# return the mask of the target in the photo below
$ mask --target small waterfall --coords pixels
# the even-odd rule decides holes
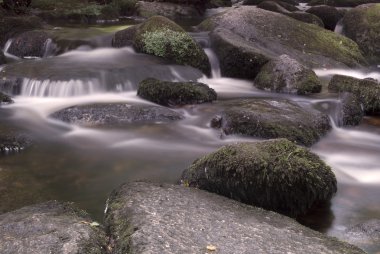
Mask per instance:
[[[16,60],[20,58],[9,53],[8,52],[9,48],[11,47],[13,40],[11,39],[9,39],[6,43],[3,49],[3,52],[6,57],[11,59],[15,59]]]
[[[206,55],[208,56],[212,71],[212,78],[221,78],[221,74],[220,65],[219,61],[216,55],[213,50],[209,49],[211,48],[206,48],[205,51]]]
[[[336,33],[343,35],[343,19],[342,19],[337,22],[339,23],[337,23],[335,28],[334,31]]]
[[[44,57],[54,56],[58,50],[57,46],[53,41],[52,39],[48,38],[45,43],[44,46],[44,52],[43,57],[46,58]]]
[[[314,69],[314,72],[320,77],[327,77],[335,75],[341,75],[348,76],[360,79],[371,78],[375,79],[379,81],[380,81],[380,71],[377,71],[367,72],[355,70],[345,69]]]

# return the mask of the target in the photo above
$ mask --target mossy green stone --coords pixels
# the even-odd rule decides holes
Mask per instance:
[[[337,190],[337,184],[335,176],[330,168],[316,155],[304,148],[300,147],[285,139],[279,139],[253,143],[241,143],[225,146],[216,151],[197,160],[187,169],[183,172],[182,179],[183,184],[202,189],[235,199],[245,203],[261,207],[295,217],[306,212],[314,205],[321,202],[328,202]]]

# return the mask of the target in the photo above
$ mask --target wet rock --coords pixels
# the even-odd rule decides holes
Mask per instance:
[[[24,132],[13,128],[14,127],[6,126],[1,126],[0,131],[0,154],[8,154],[17,153],[22,151],[28,148],[32,145],[33,141],[31,136]]]
[[[255,253],[262,254],[266,253],[279,254],[290,252],[295,254],[308,253],[312,254],[329,253],[364,253],[358,248],[307,228],[287,217],[255,207],[246,205],[224,197],[196,189],[170,185],[161,185],[149,183],[128,183],[113,191],[109,199],[105,220],[108,230],[111,234],[112,253],[206,253],[208,244],[216,247],[216,253]]]
[[[2,93],[1,91],[0,94],[0,105],[3,104],[9,104],[14,102],[11,97],[6,94]]]
[[[198,104],[207,102],[211,102],[217,99],[217,95],[215,91],[206,85],[202,83],[194,82],[173,82],[161,81],[156,79],[150,78],[140,82],[138,90],[137,95],[143,98],[158,104],[166,106],[177,106],[189,104]]]
[[[380,4],[369,4],[357,7],[347,12],[343,19],[343,33],[348,37],[355,41],[358,45],[370,62],[377,63],[380,61]]]
[[[343,92],[340,96],[341,104],[341,108],[339,113],[342,122],[340,123],[344,126],[353,126],[358,125],[360,124],[362,120],[364,115],[364,111],[363,106],[359,98],[351,93],[345,93]]]
[[[35,16],[16,16],[14,17],[6,17],[0,18],[0,46],[3,46],[6,42],[6,41],[19,34],[23,32],[24,32],[37,29],[42,28],[42,23],[41,19]]]
[[[198,159],[187,169],[183,173],[181,180],[184,184],[219,194],[248,204],[257,206],[294,217],[306,213],[313,205],[328,202],[337,191],[336,179],[331,169],[319,157],[308,150],[300,147],[285,139],[278,139],[253,143],[243,143],[225,146],[213,153]]]
[[[325,5],[322,5],[318,6],[314,6],[307,10],[307,12],[313,14],[318,17],[323,21],[325,28],[334,31],[337,23],[343,16],[336,8],[329,6]]]
[[[1,50],[0,53],[0,65],[2,65],[6,63],[6,59],[3,52]]]
[[[60,203],[56,201],[52,201],[27,207],[0,215],[0,245],[3,253],[35,254],[44,253],[80,253],[97,254],[106,253],[105,244],[106,246],[106,238],[104,232],[99,228],[89,225],[92,221],[90,217],[83,211],[74,207],[69,203]]]
[[[83,126],[92,126],[115,127],[127,126],[133,123],[160,122],[166,122],[184,119],[181,114],[167,108],[155,106],[120,104],[98,104],[78,106],[67,108],[54,113],[50,117],[72,124]]]
[[[288,11],[288,10],[277,3],[273,1],[265,1],[257,5],[257,7],[266,10],[279,13],[293,18],[306,23],[314,24],[319,26],[324,27],[324,25],[321,19],[316,16],[312,14],[299,11]]]
[[[149,18],[158,15],[166,17],[170,19],[175,20],[195,18],[200,18],[203,14],[195,6],[189,5],[191,6],[173,3],[163,2],[151,2],[139,1],[137,5],[137,11],[138,15],[144,17]]]
[[[22,78],[12,77],[8,77],[4,75],[3,76],[0,80],[0,91],[1,91],[7,94],[15,95],[19,95],[21,91],[21,87],[23,82],[23,79]]]
[[[16,36],[13,40],[8,52],[13,55],[23,58],[24,57],[43,57],[45,53],[47,44],[50,39],[48,34],[43,31],[29,31]]]
[[[380,219],[373,219],[354,226],[346,230],[344,234],[343,239],[362,248],[370,253],[375,253],[380,247]]]
[[[312,6],[315,5],[327,5],[339,7],[354,7],[365,4],[372,3],[376,3],[379,1],[377,0],[312,0],[307,4]]]
[[[264,66],[254,80],[254,84],[257,88],[271,91],[273,92],[288,93],[301,95],[320,92],[322,88],[322,85],[314,71],[304,66],[297,61],[293,59],[286,55],[281,55],[281,56],[271,61]]]
[[[230,0],[211,0],[209,4],[205,7],[210,8],[227,7],[231,7],[232,5],[232,1]]]
[[[217,45],[215,48],[221,62],[222,73],[229,73],[224,68],[224,59],[235,59],[236,64],[240,56],[235,52],[249,52],[255,50],[256,53],[270,59],[281,55],[286,54],[309,67],[319,67],[357,66],[366,63],[356,43],[345,37],[322,28],[301,22],[277,13],[271,12],[251,6],[241,6],[207,19],[198,26],[199,29],[208,30],[214,30],[211,34],[211,39],[218,37],[218,42],[222,39],[230,47],[224,48]],[[257,68],[257,63],[254,58],[251,64],[245,62],[238,64],[238,68],[245,69],[251,68],[253,73]],[[228,50],[231,47],[240,49],[234,51]],[[220,53],[226,51],[230,53]]]
[[[258,5],[263,2],[268,0],[244,0],[243,3],[243,5]],[[273,0],[276,2],[280,2],[278,3],[282,2],[290,5],[296,6],[294,5],[298,5],[297,1],[293,0]]]
[[[237,134],[260,138],[286,138],[299,144],[307,146],[311,146],[329,131],[331,127],[329,121],[328,116],[317,111],[311,108],[302,107],[295,103],[287,100],[257,99],[245,99],[243,100],[234,100],[227,102],[223,105],[224,109],[220,116],[220,125],[222,130],[226,135]],[[214,126],[216,125],[214,120]]]
[[[116,32],[112,40],[112,46],[118,48],[129,46],[133,46],[134,41],[134,37],[138,29],[138,26],[132,26],[128,28],[117,32]]]
[[[120,47],[130,45],[130,41],[133,41],[134,48],[139,52],[155,55],[183,65],[188,65],[197,68],[206,74],[210,74],[211,70],[210,64],[207,56],[199,44],[177,24],[167,18],[160,16],[154,16],[149,19],[135,28],[129,28],[125,31],[118,32],[113,39],[113,45]]]
[[[362,79],[362,80],[347,76],[339,75],[334,75],[331,80],[329,84],[329,89],[334,92],[346,92],[351,93],[356,96],[358,100],[362,103],[364,110],[367,114],[375,114],[380,113],[380,85],[377,81],[369,79]]]

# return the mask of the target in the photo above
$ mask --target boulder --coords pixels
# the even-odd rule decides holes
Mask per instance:
[[[334,7],[325,5],[319,5],[321,6],[316,6],[312,7],[305,12],[310,13],[318,17],[323,21],[325,28],[334,31],[337,24],[339,20],[343,17],[339,11]]]
[[[380,247],[380,219],[374,219],[358,224],[345,230],[343,237],[343,239],[364,249],[369,253],[375,253]]]
[[[174,20],[188,19],[195,18],[201,18],[202,14],[195,6],[189,5],[185,5],[173,3],[165,2],[151,2],[139,1],[136,7],[136,11],[138,15],[142,17],[149,18],[158,15]]]
[[[326,5],[340,7],[354,7],[365,4],[372,3],[376,3],[379,1],[377,0],[312,0],[310,1],[309,1],[308,5],[314,6],[315,5]]]
[[[367,5],[362,5],[351,10],[347,12],[343,19],[343,33],[348,37],[355,41],[363,52],[365,56],[369,59],[369,61],[376,64],[380,61],[380,4],[369,4]]]
[[[340,95],[340,99],[341,103],[339,113],[338,111],[339,117],[339,121],[340,119],[339,125],[346,126],[352,126],[359,125],[363,119],[364,113],[363,105],[358,97],[351,93],[348,93],[344,92]]]
[[[198,104],[207,102],[211,102],[217,99],[217,95],[215,91],[206,85],[202,83],[194,82],[175,82],[161,81],[153,78],[149,78],[140,82],[137,93],[137,95],[145,99],[158,104],[165,106],[179,106],[189,104]]]
[[[362,80],[347,76],[339,75],[334,75],[330,81],[328,88],[333,92],[348,92],[354,94],[363,105],[364,111],[368,114],[376,114],[380,113],[380,84],[376,80],[368,79],[362,79]]]
[[[296,254],[345,253],[350,254],[365,253],[356,247],[312,230],[301,225],[290,218],[255,207],[246,205],[218,195],[197,189],[164,184],[142,183],[126,183],[113,191],[108,201],[105,220],[108,231],[110,232],[111,252],[116,254],[127,253],[160,253],[164,254],[175,253],[254,253],[261,254],[268,253],[275,254],[292,253]]]
[[[244,0],[243,3],[243,5],[258,5],[263,2],[268,0]],[[291,5],[296,6],[294,5],[298,5],[298,2],[294,0],[273,0],[276,2],[281,2]]]
[[[18,35],[14,37],[11,45],[9,48],[8,53],[22,58],[25,57],[43,57],[45,54],[48,41],[51,40],[46,32],[42,31],[29,31]]]
[[[1,92],[0,93],[0,105],[3,104],[9,104],[14,102],[10,96]]]
[[[38,17],[32,16],[16,16],[14,17],[6,17],[0,18],[0,46],[2,47],[6,42],[8,40],[20,33],[31,30],[42,28],[42,21]]]
[[[366,63],[356,43],[349,39],[343,36],[314,25],[301,22],[280,14],[268,11],[251,6],[242,6],[228,10],[225,12],[207,19],[197,27],[202,30],[213,30],[210,36],[212,41],[222,41],[229,46],[227,47],[212,44],[221,62],[221,67],[222,73],[230,73],[225,69],[224,59],[230,59],[229,62],[234,62],[238,65],[234,69],[241,69],[241,79],[245,77],[245,71],[251,69],[254,74],[260,67],[255,58],[250,62],[244,62],[239,64],[240,52],[254,52],[258,55],[270,59],[285,54],[305,65],[312,68],[353,66],[359,66]],[[265,65],[264,61],[259,61],[259,63]],[[235,75],[240,75],[238,71]]]
[[[6,63],[6,59],[4,54],[1,50],[0,53],[0,65],[2,65]]]
[[[97,223],[93,223],[90,217],[83,211],[76,208],[70,203],[60,203],[56,201],[52,201],[27,207],[0,215],[0,245],[3,253],[33,254],[48,253],[61,253],[65,254],[74,253],[99,254],[106,253],[106,238],[104,233],[100,228],[96,227]]]
[[[337,191],[336,179],[331,169],[317,156],[305,148],[300,147],[285,139],[278,139],[251,143],[241,143],[225,146],[215,152],[195,160],[191,166],[184,171],[181,180],[183,184],[212,192],[252,205],[271,210],[294,217],[304,214],[314,205],[328,202]]]
[[[304,66],[297,61],[293,59],[286,55],[281,55],[281,56],[271,61],[264,66],[254,80],[254,84],[257,88],[274,92],[286,93],[302,95],[307,94],[314,93],[318,93],[322,90],[322,85],[320,81],[314,71]]]
[[[72,107],[61,110],[52,114],[50,117],[72,124],[83,126],[92,126],[115,127],[127,126],[133,123],[160,122],[166,122],[183,119],[181,114],[167,108],[154,106],[137,106],[119,103],[117,104],[97,104],[77,106]]]
[[[285,8],[278,4],[277,2],[273,1],[264,1],[257,5],[257,7],[266,10],[279,13],[293,18],[306,23],[314,24],[319,26],[324,27],[324,25],[321,19],[314,15],[309,13],[298,11],[289,11]]]
[[[327,115],[323,114],[318,111],[311,108],[302,107],[295,103],[287,100],[261,99],[244,99],[240,100],[232,100],[224,103],[222,112],[212,120],[212,126],[216,128],[221,128],[226,135],[237,134],[260,138],[286,138],[299,144],[307,146],[311,146],[315,143],[330,130],[331,126]]]
[[[155,16],[148,19],[148,20],[134,28],[128,28],[115,34],[113,41],[113,45],[118,47],[129,46],[132,40],[135,49],[139,52],[145,53],[161,57],[176,62],[177,64],[188,65],[199,69],[208,75],[211,71],[210,63],[207,56],[199,44],[177,24],[166,18],[161,16]]]

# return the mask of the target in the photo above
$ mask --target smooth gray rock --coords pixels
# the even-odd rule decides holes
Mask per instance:
[[[376,253],[380,248],[380,219],[373,219],[362,223],[361,223],[349,228],[344,232],[343,239],[362,248],[367,251],[371,253]]]
[[[92,221],[84,211],[76,208],[69,203],[60,203],[55,200],[40,204],[26,207],[0,215],[0,241],[1,253],[8,254],[14,253],[21,254],[61,253],[64,254],[77,254],[81,253],[92,254],[101,254],[106,253],[106,238],[104,232],[98,228],[90,225]]]
[[[131,105],[120,103],[116,104],[97,104],[78,106],[67,108],[54,113],[50,117],[72,124],[84,126],[93,126],[116,127],[127,126],[133,123],[160,122],[166,122],[183,119],[183,116],[179,113],[170,109],[163,107],[144,105]]]
[[[356,247],[319,233],[305,227],[290,218],[231,200],[221,196],[196,189],[179,186],[144,183],[139,183],[128,183],[113,191],[109,199],[105,220],[108,231],[112,233],[110,237],[112,253],[116,254],[135,253],[158,253],[162,254],[183,253],[213,253],[207,251],[207,246],[211,245],[216,247],[215,253],[226,254],[237,253],[278,254],[289,253],[298,254],[345,253],[365,253]]]

